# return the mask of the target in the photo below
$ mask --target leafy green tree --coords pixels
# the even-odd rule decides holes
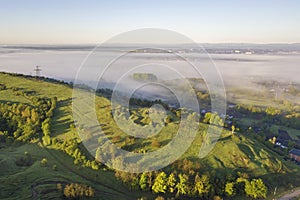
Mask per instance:
[[[212,113],[208,112],[204,115],[203,123],[204,122],[205,123],[209,123],[212,115]]]
[[[224,126],[224,123],[220,116],[219,117],[218,113],[215,113],[207,112],[204,116],[203,122],[206,123],[208,123],[214,125],[220,126]]]
[[[188,194],[189,187],[188,186],[188,176],[184,174],[180,174],[178,175],[179,181],[176,185],[175,187],[177,190],[176,196],[184,195]]]
[[[267,188],[265,184],[263,183],[262,179],[254,179],[250,182],[246,182],[245,187],[245,191],[246,195],[250,196],[251,197],[256,199],[259,198],[266,198],[267,192]]]
[[[43,145],[47,146],[51,144],[51,139],[49,135],[46,135],[42,137]]]
[[[38,122],[38,121],[40,117],[38,112],[34,109],[32,109],[31,112],[31,121],[34,123]]]
[[[235,195],[236,193],[234,186],[234,183],[233,182],[230,182],[226,183],[225,187],[225,191],[226,195],[228,195],[230,197]]]
[[[219,117],[218,113],[214,113],[211,115],[210,124],[211,124],[219,126],[224,126],[224,123],[220,116]]]
[[[147,173],[145,172],[141,174],[139,182],[139,185],[142,190],[146,190],[147,188]]]
[[[269,139],[269,141],[273,144],[275,144],[277,139],[275,136],[274,137]]]
[[[208,194],[209,194],[211,186],[211,184],[209,182],[209,177],[206,175],[202,175],[200,178],[199,174],[196,174],[194,184],[193,193],[196,195],[200,196],[204,196]]]
[[[94,159],[91,163],[91,168],[95,170],[99,170],[99,166],[95,160]]]
[[[40,163],[42,167],[46,167],[48,162],[46,158],[43,158],[40,162]]]
[[[22,113],[22,117],[25,118],[30,117],[31,113],[30,107],[26,107],[26,108]]]
[[[67,184],[64,189],[64,196],[69,199],[84,199],[94,197],[95,193],[94,189],[91,187],[86,185],[74,183],[70,183],[72,184]]]
[[[51,129],[50,124],[50,118],[48,118],[45,120],[44,121],[42,124],[42,128],[41,126],[44,135],[50,135],[51,134],[50,127]]]
[[[236,133],[235,132],[236,127],[233,125],[231,127],[232,134]]]
[[[166,181],[166,176],[165,172],[160,172],[157,176],[154,181],[154,183],[152,187],[152,191],[155,193],[165,193],[167,188]]]
[[[171,173],[168,177],[167,181],[166,185],[167,184],[168,191],[171,193],[172,193],[175,191],[176,179],[176,178],[174,174],[175,173]]]

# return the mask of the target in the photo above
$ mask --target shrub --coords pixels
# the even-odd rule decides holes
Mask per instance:
[[[95,191],[92,187],[82,184],[74,183],[70,183],[72,184],[67,184],[64,189],[64,196],[69,199],[84,199],[92,197],[94,197]]]
[[[42,167],[46,167],[48,162],[46,158],[43,158],[40,162],[40,163]]]

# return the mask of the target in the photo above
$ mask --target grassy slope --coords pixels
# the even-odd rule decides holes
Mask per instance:
[[[78,170],[78,167],[73,165],[73,160],[60,151],[53,149],[44,149],[35,144],[29,144],[19,147],[5,147],[0,150],[0,158],[1,174],[0,181],[6,183],[1,185],[1,191],[0,196],[14,199],[19,196],[30,198],[32,194],[31,186],[34,185],[37,191],[45,193],[43,200],[59,194],[53,190],[55,182],[61,181],[86,183],[96,188],[98,197],[105,196],[105,199],[124,199],[127,195],[131,195],[130,199],[145,195],[151,197],[151,194],[141,194],[130,192],[119,183],[114,177],[112,172],[107,172],[101,171],[96,172],[89,169],[82,169]],[[202,142],[202,138],[199,132],[193,144],[183,157],[195,158],[195,162],[200,162],[203,167],[201,170],[216,171],[223,173],[229,173],[233,170],[243,171],[255,176],[265,177],[273,188],[277,186],[283,187],[286,182],[296,183],[298,178],[293,175],[298,172],[291,169],[297,166],[285,161],[269,150],[263,145],[244,136],[238,135],[232,136],[229,131],[224,131],[222,137],[213,150],[208,156],[201,160],[197,158],[198,152]],[[20,77],[15,77],[5,74],[0,74],[0,83],[6,84],[9,87],[19,87],[36,91],[38,95],[50,97],[57,96],[59,101],[58,106],[54,114],[52,132],[52,136],[64,139],[76,136],[75,130],[70,129],[70,123],[72,123],[71,104],[72,89],[64,85]],[[110,114],[110,105],[108,100],[100,97],[96,99],[97,114],[101,123],[105,125],[105,132],[111,137],[120,135],[124,138],[124,134],[116,127]],[[14,160],[19,156],[23,155],[25,151],[32,153],[37,161],[30,167],[21,168],[14,165]],[[173,135],[169,133],[176,128],[177,124],[169,124],[158,137],[158,141],[167,141],[171,139]],[[3,101],[11,101],[27,103],[25,99],[8,94],[2,91],[0,98]],[[48,167],[44,168],[40,166],[39,162],[44,156],[49,160]],[[51,169],[55,163],[58,167],[57,172]],[[207,125],[201,124],[201,129],[205,130]],[[148,150],[156,150],[147,146]],[[284,177],[285,180],[280,181],[280,177]],[[119,144],[124,143],[122,139]],[[46,180],[54,182],[47,183]],[[99,178],[95,178],[97,173]],[[17,192],[14,192],[17,186]],[[144,142],[145,145],[149,143]]]
[[[36,144],[27,144],[20,146],[2,146],[0,153],[0,181],[5,184],[1,184],[1,191],[0,195],[1,199],[17,199],[21,197],[25,199],[31,199],[33,192],[30,186],[35,186],[38,194],[35,198],[50,199],[60,195],[56,189],[56,182],[74,182],[85,183],[92,186],[96,189],[97,199],[134,199],[145,194],[131,193],[120,182],[116,180],[112,172],[96,171],[89,169],[80,169],[73,164],[73,159],[69,157],[63,152],[50,148],[43,148]],[[49,97],[58,96],[58,105],[52,120],[52,136],[64,139],[76,136],[75,130],[70,129],[70,124],[72,123],[71,104],[72,89],[64,85],[35,80],[22,77],[15,77],[5,74],[0,74],[0,83],[5,84],[8,88],[15,87],[36,91],[38,96]],[[24,152],[28,152],[34,156],[36,162],[31,167],[18,167],[14,164],[16,159],[24,155]],[[30,103],[27,99],[23,97],[16,96],[9,90],[5,90],[0,97],[0,100],[5,101],[19,103]],[[44,168],[40,166],[40,160],[45,157],[48,161],[48,166]],[[58,170],[54,171],[52,168],[53,165],[57,165]]]
[[[30,199],[35,196],[35,199],[50,199],[54,197],[58,198],[61,194],[56,189],[56,184],[59,183],[77,182],[93,186],[96,190],[96,194],[97,199],[114,199],[118,198],[123,199],[129,199],[136,198],[136,194],[129,195],[128,191],[115,179],[113,174],[109,172],[99,171],[96,172],[89,169],[80,169],[76,166],[73,165],[73,160],[61,152],[59,151],[46,149],[34,144],[28,144],[17,147],[5,147],[1,149],[0,160],[1,171],[0,175],[1,187],[1,199],[21,199]],[[24,152],[30,153],[35,161],[33,165],[29,167],[19,167],[15,165],[15,160],[24,154]],[[47,158],[48,162],[46,167],[41,167],[40,162],[43,158]],[[57,170],[53,170],[53,165],[57,165]]]

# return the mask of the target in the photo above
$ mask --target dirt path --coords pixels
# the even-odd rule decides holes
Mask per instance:
[[[291,192],[287,194],[286,194],[283,196],[277,199],[280,200],[289,200],[295,197],[296,197],[300,196],[300,189],[298,189],[296,190]]]
[[[36,192],[36,187],[40,186],[38,185],[49,184],[56,184],[61,183],[59,184],[64,184],[64,185],[68,183],[69,182],[61,181],[43,181],[41,182],[37,182],[31,185],[31,188],[32,198],[37,198],[38,194],[37,190]]]

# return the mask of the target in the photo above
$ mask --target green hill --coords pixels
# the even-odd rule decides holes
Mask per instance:
[[[158,195],[163,196],[163,193],[154,194],[146,189],[142,190],[137,186],[130,185],[113,171],[98,163],[86,151],[82,145],[74,125],[72,113],[72,86],[55,80],[0,73],[0,85],[4,86],[0,91],[0,102],[2,109],[3,124],[0,128],[1,141],[0,146],[0,199],[55,199],[63,197],[63,189],[60,189],[60,185],[65,186],[72,183],[84,184],[92,187],[95,191],[94,199],[136,199],[143,196],[153,200]],[[188,173],[190,177],[195,177],[196,173],[209,175],[210,182],[214,189],[210,189],[211,194],[226,196],[224,192],[217,192],[225,189],[225,182],[234,181],[239,177],[245,177],[249,179],[260,178],[265,182],[268,188],[268,198],[272,200],[275,187],[278,194],[292,187],[299,186],[298,167],[292,163],[284,156],[280,156],[271,148],[249,136],[239,132],[234,134],[228,130],[224,130],[222,135],[215,147],[204,159],[197,158],[208,124],[199,123],[200,129],[192,145],[179,161],[163,169],[167,174],[174,172],[179,173]],[[168,111],[169,120],[159,134],[153,138],[145,139],[135,139],[124,134],[116,124],[111,114],[111,108],[110,101],[104,97],[97,96],[95,106],[98,118],[105,133],[118,146],[131,151],[153,151],[167,144],[174,136],[174,130],[178,129],[178,117],[175,112]],[[149,122],[146,108],[136,107],[131,111],[130,120],[146,126]],[[218,189],[216,179],[224,180]],[[37,112],[38,118],[33,120],[32,113]],[[239,194],[233,198],[247,198]],[[142,175],[133,175],[140,180]],[[49,126],[49,134],[47,134],[46,126]],[[167,198],[176,195],[166,194]],[[6,113],[5,109],[11,110]],[[27,109],[29,115],[25,114]],[[191,167],[187,170],[189,163]],[[157,175],[150,175],[155,178]],[[212,196],[205,196],[206,199]],[[26,138],[21,134],[26,134]]]

